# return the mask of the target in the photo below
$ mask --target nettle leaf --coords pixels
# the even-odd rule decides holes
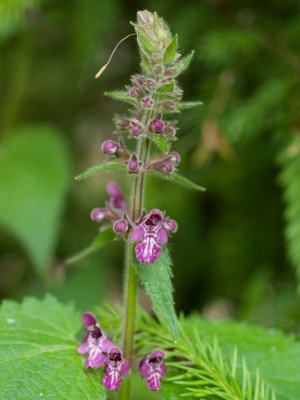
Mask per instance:
[[[155,172],[151,172],[151,175],[153,175],[161,179],[162,179],[176,183],[189,189],[200,191],[206,191],[206,188],[203,187],[194,183],[188,179],[179,174],[175,172],[169,175],[166,175],[162,173],[153,171]]]
[[[100,233],[99,233],[91,244],[86,248],[73,256],[66,260],[66,264],[70,265],[79,261],[94,253],[115,239],[116,235],[112,228],[111,227],[103,229]]]
[[[167,83],[161,86],[157,89],[157,93],[167,93],[171,92],[171,94],[174,90],[175,85],[175,81],[171,81],[173,82]]]
[[[155,143],[159,150],[160,150],[164,153],[168,153],[170,149],[170,144],[167,138],[163,135],[154,134],[150,136],[151,140]]]
[[[199,101],[195,101],[191,102],[181,102],[178,104],[178,108],[180,111],[184,111],[193,108],[203,105],[203,102]]]
[[[75,177],[75,180],[78,181],[85,179],[92,175],[99,173],[107,172],[120,171],[126,171],[126,169],[125,165],[119,162],[108,162],[103,164],[102,164],[91,167],[87,169],[87,170]]]
[[[137,99],[136,99],[128,94],[127,92],[123,91],[107,91],[109,92],[105,92],[104,95],[109,97],[115,100],[124,102],[136,107],[138,107],[139,103],[138,103]]]
[[[27,297],[22,304],[10,301],[5,301],[0,310],[0,349],[1,353],[0,370],[0,399],[13,400],[19,399],[30,400],[46,399],[61,400],[79,399],[96,400],[106,400],[106,393],[100,382],[101,374],[94,370],[84,371],[82,355],[77,354],[78,343],[74,338],[81,324],[79,313],[74,310],[73,306],[61,304],[51,296],[47,296],[43,301]]]
[[[180,59],[178,63],[178,67],[176,75],[178,75],[185,71],[188,68],[191,61],[194,55],[194,51],[191,52],[191,53],[184,57]]]
[[[166,64],[170,64],[174,59],[176,54],[177,46],[177,36],[176,34],[168,46],[165,52],[164,57],[164,61]]]
[[[29,126],[10,132],[10,135],[3,140],[0,147],[0,168],[1,172],[0,177],[1,194],[0,199],[0,224],[9,231],[21,242],[28,254],[37,272],[41,275],[45,275],[50,264],[51,259],[58,233],[60,216],[69,181],[69,161],[67,152],[59,131],[51,126],[41,125],[39,126]]]
[[[143,31],[137,24],[131,23],[134,27],[136,31],[139,47],[142,47],[144,51],[148,53],[152,53],[154,50],[154,49],[151,43]]]
[[[140,282],[144,287],[151,300],[154,310],[167,324],[174,341],[178,340],[178,334],[177,319],[174,307],[173,296],[173,289],[171,280],[172,276],[171,265],[171,260],[169,256],[167,247],[163,246],[163,251],[158,259],[152,265],[141,265],[133,254],[133,260],[136,271],[137,270]]]

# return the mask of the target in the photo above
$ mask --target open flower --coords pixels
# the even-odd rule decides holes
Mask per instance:
[[[108,339],[101,329],[96,319],[92,314],[88,313],[84,313],[82,319],[82,325],[86,331],[86,335],[84,341],[82,345],[78,347],[77,352],[81,354],[89,353],[84,366],[85,370],[89,367],[96,369],[105,364],[106,360],[106,355],[109,351],[114,345],[112,341]]]
[[[102,382],[104,386],[107,390],[113,390],[115,391],[120,389],[121,383],[121,376],[127,376],[129,371],[129,365],[123,357],[121,352],[119,348],[113,346],[108,353],[105,365],[105,375],[103,378]]]
[[[164,219],[162,214],[159,210],[155,209],[146,215],[142,222],[134,228],[131,237],[133,242],[142,242],[135,247],[135,251],[138,261],[142,264],[153,264],[157,259],[160,255],[162,251],[160,244],[164,244],[168,242],[168,237],[167,232],[162,226]]]
[[[161,351],[155,351],[150,355],[144,358],[141,363],[140,368],[141,377],[147,380],[147,387],[152,391],[156,391],[160,390],[160,386],[162,378],[166,373],[166,367],[162,359],[164,358],[164,353]]]
[[[112,182],[107,185],[106,189],[108,194],[110,198],[105,208],[96,208],[92,210],[91,215],[91,219],[96,222],[100,222],[104,220],[108,220],[108,221],[112,222],[120,218],[120,216],[126,208],[126,204],[123,196],[119,187],[116,183]]]

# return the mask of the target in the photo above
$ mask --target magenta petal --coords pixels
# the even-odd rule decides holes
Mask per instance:
[[[151,372],[151,368],[148,363],[146,358],[146,360],[144,360],[140,368],[141,377],[143,378],[147,378],[150,374]]]
[[[77,349],[77,352],[80,354],[86,354],[89,350],[89,345],[88,341],[85,341],[84,343],[80,345]]]
[[[122,196],[121,191],[119,185],[114,182],[109,182],[111,183],[108,183],[106,188],[107,192],[110,197],[118,197]]]
[[[97,321],[93,314],[89,313],[84,313],[82,317],[82,322],[83,328],[88,329],[88,328],[97,324]]]
[[[148,388],[152,391],[156,391],[160,390],[161,378],[162,380],[160,373],[156,371],[153,371],[150,376],[147,380],[147,384]]]
[[[84,366],[85,370],[86,369],[89,367],[96,369],[100,367],[105,364],[106,360],[106,357],[99,351],[94,351],[92,350],[89,355]]]
[[[135,227],[132,232],[131,239],[134,242],[139,242],[143,241],[144,237],[144,230],[142,226],[143,225],[139,225]]]
[[[108,390],[111,390],[116,391],[120,389],[121,384],[121,380],[119,375],[117,371],[110,371],[113,372],[109,375],[105,375],[103,378],[102,383],[104,387]]]
[[[129,371],[129,365],[127,361],[123,361],[125,362],[122,364],[120,372],[121,372],[121,375],[126,376],[128,375]]]
[[[107,353],[108,353],[111,348],[115,346],[114,343],[105,336],[104,340],[101,342],[101,346],[102,352]]]
[[[162,251],[162,249],[156,242],[152,237],[147,237],[143,242],[135,247],[135,250],[136,256],[138,260],[141,264],[153,264],[160,255]]]
[[[166,231],[164,230],[166,229],[160,228],[157,233],[157,238],[156,236],[157,243],[162,244],[164,244],[168,242],[168,236]]]

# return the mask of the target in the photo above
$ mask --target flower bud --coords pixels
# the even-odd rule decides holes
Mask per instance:
[[[109,155],[118,155],[117,152],[122,149],[122,148],[119,143],[109,140],[107,140],[103,142],[101,148],[103,153]]]
[[[174,167],[173,163],[172,163],[168,161],[164,162],[161,170],[165,175],[169,175],[174,171]]]
[[[158,133],[162,133],[164,131],[165,127],[165,125],[163,121],[158,119],[156,119],[152,121],[151,126],[151,130],[154,132]]]
[[[128,161],[127,165],[127,169],[129,173],[134,173],[138,172],[140,166],[140,162],[134,157],[133,157]]]
[[[113,228],[114,232],[118,234],[122,234],[128,231],[129,226],[128,225],[128,221],[125,219],[122,219],[118,220],[114,223]]]
[[[168,158],[171,163],[176,166],[180,164],[181,160],[181,158],[179,154],[180,153],[173,151],[175,152],[171,152],[168,154]]]
[[[178,226],[175,220],[169,219],[164,219],[162,223],[163,228],[169,233],[175,233],[177,231],[178,227]]]
[[[166,134],[171,137],[174,137],[176,134],[176,130],[173,124],[174,123],[167,123],[165,129],[165,134]]]
[[[129,93],[131,96],[136,97],[139,95],[139,89],[136,87],[132,87],[131,89],[130,87]]]
[[[142,106],[146,108],[150,108],[152,107],[154,103],[152,99],[150,97],[146,97],[142,99]]]
[[[131,127],[131,131],[130,129],[132,135],[134,136],[138,136],[143,130],[141,125],[139,124],[133,123]]]
[[[95,222],[101,222],[106,216],[108,212],[109,211],[105,208],[96,208],[92,210],[90,215],[91,219]]]

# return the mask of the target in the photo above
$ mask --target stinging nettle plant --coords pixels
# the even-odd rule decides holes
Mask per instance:
[[[177,77],[187,69],[194,53],[183,58],[178,51],[177,35],[173,36],[165,22],[155,13],[143,11],[137,13],[137,23],[133,23],[137,39],[141,60],[141,73],[131,76],[131,83],[123,90],[104,93],[109,97],[129,104],[130,108],[125,116],[116,116],[115,121],[116,129],[114,133],[119,139],[105,141],[100,148],[108,159],[102,164],[91,168],[76,177],[77,181],[99,172],[112,171],[122,171],[131,176],[131,198],[126,202],[117,184],[112,182],[107,185],[107,192],[110,198],[105,207],[92,209],[91,220],[102,224],[102,232],[112,228],[115,234],[124,239],[126,248],[124,288],[124,309],[123,344],[122,351],[111,343],[100,329],[95,317],[89,313],[83,314],[83,326],[87,331],[86,341],[77,351],[88,354],[85,367],[97,368],[104,365],[105,369],[103,384],[108,390],[119,390],[121,386],[121,377],[126,375],[135,362],[134,351],[134,341],[136,314],[136,302],[138,279],[144,287],[151,300],[158,317],[165,321],[175,342],[178,338],[177,320],[173,302],[171,261],[167,246],[169,236],[175,233],[177,229],[176,221],[166,216],[164,212],[154,208],[148,212],[144,208],[144,191],[147,174],[154,174],[158,177],[170,180],[197,190],[205,190],[178,174],[176,170],[180,162],[180,155],[171,149],[172,142],[176,141],[176,116],[182,110],[197,106],[201,102],[182,102],[182,90],[177,83]],[[159,390],[162,377],[167,373],[163,360],[164,354],[161,350],[153,348],[151,354],[144,355],[140,365],[141,376],[146,379],[148,388],[153,391]],[[129,382],[125,381],[119,398],[129,398]],[[136,141],[136,149],[131,153],[124,144],[126,139]],[[95,77],[100,75],[107,66],[106,64]]]

